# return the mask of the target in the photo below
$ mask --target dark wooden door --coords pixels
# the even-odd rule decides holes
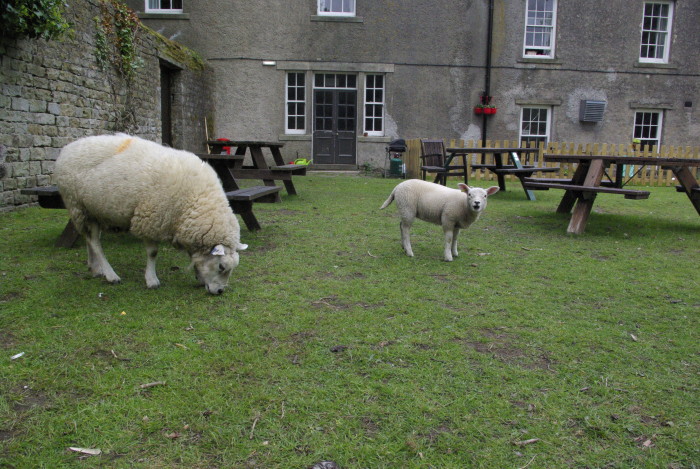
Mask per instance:
[[[357,112],[357,90],[329,89],[316,89],[314,93],[313,161],[317,164],[356,164],[356,134]]]

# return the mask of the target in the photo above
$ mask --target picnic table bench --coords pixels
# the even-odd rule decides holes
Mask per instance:
[[[565,191],[557,209],[557,213],[572,213],[567,233],[580,234],[584,231],[596,197],[598,193],[623,195],[627,199],[641,200],[649,198],[651,192],[644,190],[625,188],[624,172],[619,169],[623,164],[646,165],[655,165],[672,170],[680,184],[675,190],[686,193],[699,215],[700,213],[700,186],[690,168],[700,166],[700,159],[667,158],[646,156],[642,157],[591,155],[556,155],[546,154],[542,156],[545,161],[564,163],[576,163],[577,167],[571,179],[567,180],[559,180],[540,178],[525,178],[524,183],[529,189],[536,190],[561,189]],[[609,175],[606,169],[614,164],[616,168],[614,175]]]
[[[282,187],[256,186],[248,188],[229,191],[225,193],[233,212],[241,216],[248,230],[253,231],[262,229],[254,214],[252,206],[253,202],[273,202]],[[21,194],[37,196],[37,201],[42,208],[53,209],[62,209],[66,208],[57,186],[40,186],[42,187],[26,188],[21,190]],[[73,247],[80,235],[70,219],[63,231],[55,243],[55,247]]]
[[[288,194],[293,195],[297,194],[293,181],[292,176],[305,176],[307,165],[291,164],[285,163],[280,150],[284,145],[283,143],[258,141],[236,141],[224,139],[206,141],[212,155],[237,156],[241,159],[232,159],[229,169],[234,178],[241,179],[261,179],[266,186],[275,186],[275,180],[282,181]],[[270,165],[265,158],[263,152],[264,147],[270,150],[274,163]],[[248,151],[253,165],[244,165],[244,157]],[[234,147],[236,151],[231,155],[226,154]],[[203,154],[198,156],[204,159]]]
[[[470,168],[475,169],[485,169],[494,173],[497,177],[499,187],[501,191],[506,191],[505,176],[510,174],[516,176],[520,181],[524,190],[528,200],[535,200],[535,197],[531,190],[527,188],[524,179],[530,177],[537,172],[559,172],[559,167],[536,166],[531,164],[527,164],[530,154],[535,154],[539,153],[539,149],[535,148],[528,148],[515,147],[511,148],[447,148],[447,152],[451,154],[451,158],[473,154],[481,154],[483,162],[487,154],[493,154],[493,163],[474,163],[470,164]],[[511,160],[513,164],[505,164],[503,156],[505,154],[505,161]],[[522,163],[521,158],[524,155],[525,164]]]

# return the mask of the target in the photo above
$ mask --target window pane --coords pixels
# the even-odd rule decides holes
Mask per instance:
[[[664,63],[668,63],[668,52],[669,34],[671,25],[672,5],[666,2],[648,2],[644,4],[641,36],[640,53],[640,60],[647,61]]]

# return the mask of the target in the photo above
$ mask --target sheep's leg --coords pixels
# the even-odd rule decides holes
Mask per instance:
[[[450,226],[451,227],[443,227],[444,232],[445,236],[444,255],[444,260],[449,262],[453,260],[452,254],[453,244],[457,238],[454,235],[454,228]]]
[[[107,260],[102,249],[100,238],[101,231],[97,223],[87,223],[85,236],[88,249],[88,260],[90,269],[94,276],[103,276],[110,283],[118,283],[121,281],[120,277],[116,274]]]
[[[150,241],[145,241],[147,256],[147,263],[146,267],[145,276],[147,288],[153,289],[160,287],[160,282],[157,277],[156,270],[156,259],[158,252],[158,244],[154,242]]]
[[[402,220],[400,224],[401,237],[402,243],[403,248],[408,256],[410,257],[414,256],[411,245],[410,240],[410,229],[412,225],[412,220]]]
[[[452,255],[455,257],[458,257],[458,238],[460,230],[458,227],[455,227],[453,231],[453,236],[451,246]]]

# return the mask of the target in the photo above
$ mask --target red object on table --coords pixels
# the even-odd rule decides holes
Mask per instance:
[[[229,146],[226,146],[222,147],[225,152],[230,155],[231,153],[230,154],[231,147]],[[217,141],[229,141],[229,139],[227,138],[218,138]]]

